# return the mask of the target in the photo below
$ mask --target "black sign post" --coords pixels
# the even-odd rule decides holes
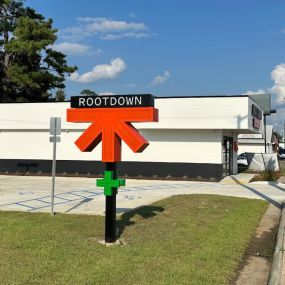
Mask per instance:
[[[82,96],[77,96],[71,97],[71,108],[67,112],[67,121],[74,122],[91,122],[92,124],[76,142],[77,146],[83,151],[91,151],[102,139],[102,161],[106,163],[106,168],[103,179],[97,179],[96,186],[104,188],[104,195],[106,196],[105,219],[105,243],[111,243],[115,242],[117,238],[116,217],[116,197],[119,186],[125,186],[125,179],[118,179],[117,166],[117,162],[121,161],[121,143],[122,137],[134,152],[142,152],[147,147],[148,143],[134,127],[129,123],[134,122],[151,122],[158,121],[158,110],[154,108],[154,96],[147,94],[139,95]],[[100,131],[94,131],[93,125],[100,127]],[[116,123],[121,121],[121,125]]]
[[[111,243],[115,241],[116,241],[117,236],[116,219],[116,203],[117,187],[113,187],[112,190],[112,196],[107,196],[106,194],[105,213],[105,242],[107,243]],[[117,178],[117,166],[116,162],[113,163],[109,162],[111,163],[106,163],[106,171],[112,171],[113,173],[113,179],[116,180]]]

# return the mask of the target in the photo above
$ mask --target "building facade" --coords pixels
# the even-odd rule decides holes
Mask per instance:
[[[273,125],[266,125],[266,136],[263,132],[263,134],[240,134],[238,137],[239,150],[238,151],[239,154],[248,152],[253,153],[274,153],[278,151],[278,139],[274,133],[273,130]],[[266,143],[265,141],[266,138]]]
[[[123,142],[122,161],[118,165],[120,175],[131,177],[196,179],[219,180],[226,175],[237,173],[237,140],[238,134],[263,133],[263,113],[261,109],[251,96],[236,96],[182,97],[161,97],[155,99],[155,107],[159,109],[159,122],[134,124],[135,126],[150,143],[143,153],[133,153]],[[62,123],[61,141],[58,145],[57,154],[57,173],[63,175],[100,175],[105,168],[101,160],[101,149],[100,145],[91,152],[81,152],[73,143],[90,124],[66,123],[66,109],[70,107],[70,102],[59,102],[57,103],[26,103],[0,104],[0,172],[5,173],[22,173],[49,174],[51,170],[52,146],[49,141],[49,125],[50,117],[61,117]]]

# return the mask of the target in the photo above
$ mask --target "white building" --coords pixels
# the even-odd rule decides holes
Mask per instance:
[[[238,135],[238,152],[239,154],[247,152],[254,153],[272,153],[274,152],[274,148],[273,133],[273,125],[266,125],[266,135],[263,134],[265,133],[259,134],[242,134]],[[265,142],[265,136],[266,138],[266,145]]]
[[[134,124],[148,141],[150,144],[144,152],[139,154],[134,153],[123,143],[122,161],[118,164],[120,175],[127,175],[131,177],[176,177],[218,180],[227,174],[237,173],[237,153],[235,148],[238,134],[263,133],[263,112],[251,96],[241,96],[187,97],[156,98],[155,107],[159,109],[159,123]],[[61,143],[58,144],[57,157],[57,174],[88,174],[97,175],[103,172],[104,165],[101,161],[101,149],[100,145],[90,153],[79,151],[74,142],[86,128],[89,124],[66,123],[66,109],[70,107],[70,102],[60,103],[26,103],[0,104],[0,171],[5,173],[21,173],[25,171],[32,173],[51,173],[52,146],[49,142],[49,123],[50,117],[62,117],[62,126]]]

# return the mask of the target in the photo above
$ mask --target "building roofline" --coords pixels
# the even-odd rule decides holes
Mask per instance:
[[[228,98],[245,97],[249,97],[249,95],[208,95],[202,96],[204,95],[200,95],[198,96],[154,96],[156,100],[157,99],[174,99],[193,98]],[[69,100],[65,101],[54,101],[36,102],[0,102],[0,104],[31,104],[50,103],[67,103],[71,101]],[[150,94],[117,94],[114,96],[133,95],[152,95]],[[100,96],[104,96],[104,95],[98,95]],[[109,96],[110,95],[106,95],[105,96]]]
[[[249,97],[249,95],[208,95],[202,96],[204,95],[201,95],[197,96],[155,96],[156,99],[165,99],[182,98],[221,98],[238,97]]]

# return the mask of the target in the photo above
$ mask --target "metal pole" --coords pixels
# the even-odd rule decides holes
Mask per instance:
[[[267,153],[267,149],[266,134],[266,115],[264,115],[264,132],[265,146],[265,153]]]
[[[285,142],[285,120],[284,122],[284,127],[283,138],[283,142]]]
[[[105,221],[105,241],[106,243],[110,243],[115,242],[117,237],[116,220],[116,200],[117,188],[114,187],[112,192],[112,196],[106,196]],[[117,179],[117,166],[116,162],[112,163],[106,163],[106,171],[113,171],[113,179]]]
[[[52,183],[51,200],[51,216],[54,216],[54,202],[55,184],[56,166],[56,137],[57,123],[57,119],[54,120],[55,125],[53,137],[53,155],[52,172]]]

